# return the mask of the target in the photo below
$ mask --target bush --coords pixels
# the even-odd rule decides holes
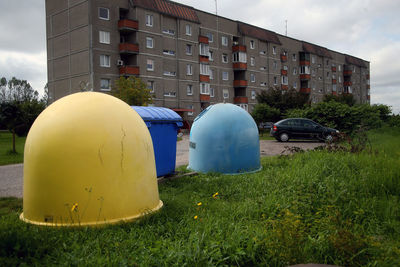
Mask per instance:
[[[264,104],[257,104],[254,108],[253,112],[251,114],[255,121],[256,121],[257,125],[262,122],[270,122],[268,121],[274,122],[278,121],[280,118],[280,112],[278,109],[268,106],[270,105]]]

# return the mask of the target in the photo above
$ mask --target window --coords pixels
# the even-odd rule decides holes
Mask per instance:
[[[273,61],[273,67],[276,71],[277,67],[277,61]]]
[[[110,79],[101,79],[100,82],[100,89],[103,91],[110,91],[111,89],[111,83]]]
[[[260,55],[266,55],[266,51],[260,51]]]
[[[209,75],[210,69],[209,70],[209,66],[208,64],[204,64],[200,63],[200,74],[203,75]]]
[[[214,60],[213,57],[213,51],[209,51],[209,61],[213,61]]]
[[[223,89],[223,98],[225,99],[229,98],[229,93],[228,89]]]
[[[255,66],[255,57],[251,57],[251,61],[250,62],[251,66]]]
[[[296,54],[292,54],[292,61],[296,61]]]
[[[176,92],[165,92],[164,95],[166,97],[176,97]]]
[[[110,19],[109,14],[109,9],[107,8],[99,7],[99,18],[104,20],[108,20]]]
[[[293,67],[293,75],[297,75],[297,67]]]
[[[100,31],[99,32],[99,42],[103,44],[110,44],[110,32]]]
[[[297,86],[297,82],[295,81],[293,84],[293,88],[295,88],[296,90]]]
[[[193,105],[189,105],[188,108],[188,109],[192,111],[188,111],[188,116],[193,116],[194,111],[193,113],[194,108]]]
[[[209,56],[209,46],[208,44],[200,43],[199,46],[200,51],[200,55],[205,56]]]
[[[224,63],[228,63],[228,55],[226,54],[222,54],[222,62]]]
[[[310,74],[310,66],[305,65],[301,65],[303,66],[300,66],[300,74]]]
[[[146,47],[149,48],[153,48],[154,46],[154,39],[150,37],[146,37]]]
[[[329,60],[327,58],[326,63],[326,65],[329,66]]]
[[[286,76],[281,76],[281,83],[284,85],[288,85],[288,77]]]
[[[267,83],[266,82],[262,82],[261,81],[260,86],[267,86]]]
[[[200,94],[202,94],[209,95],[210,93],[210,84],[206,83],[200,83]]]
[[[274,83],[274,85],[277,85],[278,84],[278,80],[276,76],[273,77]]]
[[[147,70],[150,71],[154,71],[154,60],[148,59],[147,60]]]
[[[210,43],[214,42],[213,41],[213,34],[211,33],[206,33],[206,37],[207,36]]]
[[[250,77],[251,82],[255,82],[255,75],[256,74],[252,73],[251,72]]]
[[[211,88],[210,86],[210,97],[214,97],[214,88]]]
[[[154,81],[147,81],[147,89],[151,90],[150,91],[150,93],[154,93],[155,89],[154,86],[155,88],[154,84]]]
[[[312,76],[315,77],[316,73],[315,69],[312,69]]]
[[[250,47],[251,49],[255,49],[255,42],[256,41],[252,40],[250,42]]]
[[[186,35],[191,36],[192,34],[192,29],[191,25],[187,24],[186,27]]]
[[[192,64],[187,64],[187,75],[192,75]]]
[[[175,51],[169,50],[163,50],[163,54],[166,55],[171,56],[175,56]]]
[[[175,30],[169,29],[164,29],[162,32],[165,34],[171,35],[175,35]]]
[[[338,85],[334,84],[332,86],[332,91],[335,92],[337,91],[337,86]]]
[[[190,84],[188,84],[187,87],[187,95],[193,95],[193,86]]]
[[[353,73],[356,73],[356,68],[357,67],[353,66]]]
[[[108,55],[100,55],[100,66],[103,67],[110,67],[110,56]]]
[[[254,99],[252,100],[256,99],[256,93],[253,89],[253,91],[251,91],[251,99]]]
[[[339,76],[338,79],[339,83],[341,83],[341,76]]]
[[[228,72],[224,71],[222,73],[222,80],[228,80],[229,79],[229,75]]]
[[[210,69],[209,71],[209,75],[211,80],[214,79],[214,70]]]
[[[338,71],[341,71],[341,65],[338,65]]]
[[[266,70],[268,68],[264,66],[259,68],[261,69],[259,70]]]
[[[312,63],[313,64],[315,64],[315,56],[313,56],[311,57]]]
[[[276,55],[276,45],[275,47],[274,45],[272,50],[274,55]]]
[[[284,68],[282,69],[287,71],[288,70],[288,66],[286,65],[285,65],[282,67]]]
[[[186,46],[186,54],[188,55],[192,55],[192,45],[188,44]]]
[[[164,71],[163,74],[165,76],[176,76],[176,72],[172,71]]]
[[[238,104],[236,105],[243,109],[247,111],[248,111],[248,104]]]
[[[244,52],[236,52],[232,54],[233,60],[233,62],[237,62],[246,63],[247,61],[247,54]]]
[[[327,73],[326,77],[329,78],[330,76],[330,72],[327,72]]]
[[[153,27],[153,15],[147,14],[146,15],[146,26]]]
[[[228,46],[228,38],[226,36],[222,36],[221,39],[223,47],[224,46]]]

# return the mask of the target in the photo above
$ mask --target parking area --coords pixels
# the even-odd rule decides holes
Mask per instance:
[[[12,196],[21,198],[23,189],[23,164],[0,166],[0,197],[8,197]],[[315,147],[323,145],[323,143],[315,141],[291,141],[283,143],[272,140],[260,140],[260,152],[261,156],[272,156],[284,154],[288,154],[289,152],[287,148],[296,147],[306,150],[314,149]],[[188,165],[189,159],[189,135],[184,135],[181,141],[177,142],[176,161],[176,166]]]

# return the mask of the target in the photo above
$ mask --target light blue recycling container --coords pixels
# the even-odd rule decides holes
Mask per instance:
[[[237,106],[232,104],[216,104],[209,107],[199,114],[195,119],[190,132],[189,155],[189,164],[188,168],[200,172],[215,172],[227,174],[237,174],[257,171],[261,169],[260,160],[259,134],[257,125],[249,113]]]

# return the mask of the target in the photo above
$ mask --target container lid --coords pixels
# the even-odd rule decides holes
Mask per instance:
[[[175,122],[179,122],[183,121],[182,117],[179,115],[174,111],[170,109],[162,107],[152,107],[136,106],[132,106],[132,107],[141,117],[144,121],[164,121]]]

